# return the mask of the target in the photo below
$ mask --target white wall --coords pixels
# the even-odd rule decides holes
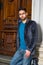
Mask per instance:
[[[41,0],[40,4],[41,2],[40,9],[40,23],[42,31],[42,40],[43,38],[43,0]]]
[[[41,27],[41,31],[40,33],[40,28],[39,31],[39,38],[41,38],[41,35],[40,37],[41,32],[42,32],[42,41],[43,39],[43,0],[32,0],[32,14],[31,19],[36,21],[40,26]]]
[[[38,24],[39,21],[39,8],[40,10],[39,5],[39,0],[32,0],[32,19],[36,21],[37,21]]]

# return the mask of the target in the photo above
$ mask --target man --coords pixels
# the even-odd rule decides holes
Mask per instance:
[[[30,60],[31,62],[32,56],[36,55],[35,54],[35,49],[37,41],[37,26],[36,22],[33,21],[28,19],[28,17],[27,19],[28,14],[25,8],[20,8],[19,11],[19,16],[20,20],[18,21],[18,25],[17,38],[17,50],[12,59],[10,65],[30,65]]]

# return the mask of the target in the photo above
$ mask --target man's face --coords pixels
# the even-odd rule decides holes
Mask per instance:
[[[24,10],[20,10],[19,13],[19,17],[21,20],[25,20],[27,16],[27,14]]]

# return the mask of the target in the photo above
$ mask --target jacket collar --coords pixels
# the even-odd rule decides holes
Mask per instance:
[[[20,19],[19,18],[18,23],[21,23],[23,21]],[[29,20],[28,17],[26,23],[29,23]]]

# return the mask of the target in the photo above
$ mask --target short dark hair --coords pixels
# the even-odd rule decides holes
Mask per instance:
[[[17,11],[24,10],[26,12],[27,12],[26,8],[19,8],[19,10]]]

